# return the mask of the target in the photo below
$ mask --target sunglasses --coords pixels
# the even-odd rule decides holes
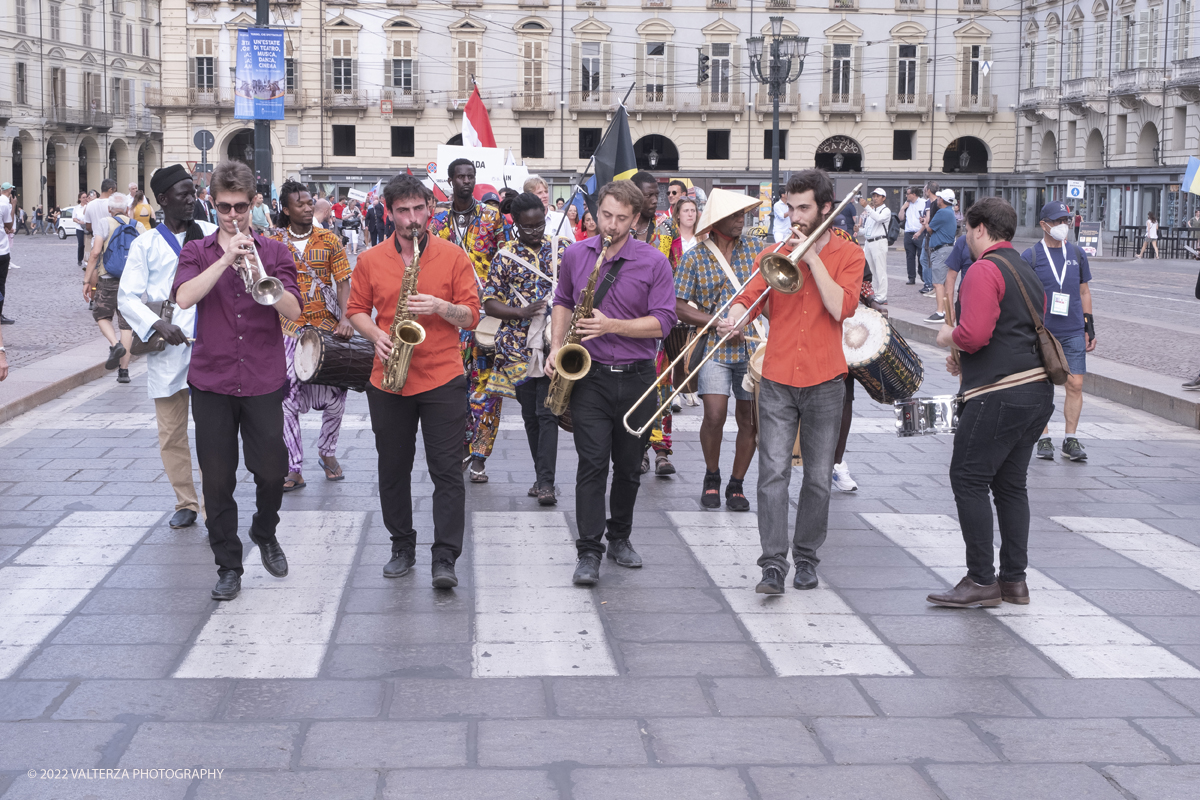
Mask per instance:
[[[232,211],[238,214],[244,214],[250,207],[250,202],[241,202],[236,204],[222,203],[215,203],[216,208],[220,214],[227,215]]]

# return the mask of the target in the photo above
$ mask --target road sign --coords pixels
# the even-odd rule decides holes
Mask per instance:
[[[215,144],[215,137],[208,129],[201,129],[195,133],[193,140],[195,146],[202,151],[207,151],[213,148]]]
[[[1084,191],[1085,181],[1079,181],[1067,180],[1067,197],[1070,199],[1082,199],[1084,195]]]

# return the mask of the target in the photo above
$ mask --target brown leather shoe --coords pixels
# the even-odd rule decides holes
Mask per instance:
[[[999,581],[1002,599],[1005,602],[1022,605],[1029,604],[1030,600],[1028,587],[1025,581],[1011,582]]]
[[[1001,604],[1002,600],[1001,589],[998,582],[989,586],[979,585],[965,576],[953,590],[939,594],[930,594],[927,598],[928,602],[942,606],[958,608],[967,608],[977,606],[993,607]]]

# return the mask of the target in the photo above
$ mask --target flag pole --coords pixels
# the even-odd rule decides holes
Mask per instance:
[[[572,205],[582,188],[583,183],[586,181],[595,164],[595,158],[594,151],[580,179],[576,184],[575,189],[568,201],[564,206]],[[612,124],[611,121],[601,141],[597,146],[596,151],[600,150],[604,143],[608,138],[612,130]],[[565,210],[561,215],[558,226],[551,238],[558,238],[562,225],[566,218]],[[626,102],[636,85],[636,82],[630,86],[620,104],[620,107],[624,107]]]

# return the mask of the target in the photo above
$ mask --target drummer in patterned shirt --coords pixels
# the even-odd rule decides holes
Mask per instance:
[[[550,382],[544,371],[549,315],[546,301],[552,292],[567,241],[547,236],[545,206],[533,193],[522,193],[510,201],[517,239],[503,244],[492,261],[484,291],[484,309],[488,315],[502,321],[495,335],[495,361],[487,389],[493,396],[515,398],[519,402],[536,474],[536,481],[527,493],[542,505],[556,505],[555,480],[558,433],[557,418],[545,405]]]
[[[322,423],[317,442],[319,461],[328,481],[344,480],[344,473],[335,455],[347,396],[347,389],[322,385],[301,383],[297,378],[294,362],[300,330],[307,324],[329,332],[340,338],[349,339],[355,331],[347,319],[346,310],[350,292],[351,268],[337,233],[313,226],[314,204],[312,196],[303,184],[289,180],[284,183],[279,194],[281,227],[271,230],[269,237],[281,242],[289,248],[296,266],[303,307],[300,318],[294,322],[282,318],[288,385],[283,401],[285,441],[289,456],[289,471],[284,483],[285,493],[303,488],[306,484],[302,475],[303,459],[303,441],[299,417],[310,409],[322,411]]]
[[[428,233],[456,244],[462,248],[472,263],[481,292],[491,261],[504,237],[504,219],[498,210],[475,199],[476,170],[471,160],[459,158],[450,163],[447,172],[452,186],[452,200],[450,208],[437,212],[429,222]],[[468,378],[471,421],[467,431],[468,458],[470,462],[470,481],[486,484],[485,460],[490,456],[498,429],[502,397],[486,393],[493,366],[494,351],[485,349],[478,345],[473,330],[463,330],[460,346]]]
[[[643,194],[644,204],[640,215],[634,222],[632,236],[653,246],[669,259],[674,236],[671,225],[660,221],[657,211],[659,200],[659,181],[649,172],[639,171],[632,176],[631,180]],[[677,472],[668,457],[671,453],[672,410],[668,407],[660,420],[656,421],[649,440],[650,446],[656,453],[655,474],[659,476],[668,476]],[[660,346],[655,363],[660,374],[668,362]],[[670,381],[660,383],[660,398],[664,398],[673,390]],[[649,449],[644,456],[641,471],[644,475],[649,471]]]

